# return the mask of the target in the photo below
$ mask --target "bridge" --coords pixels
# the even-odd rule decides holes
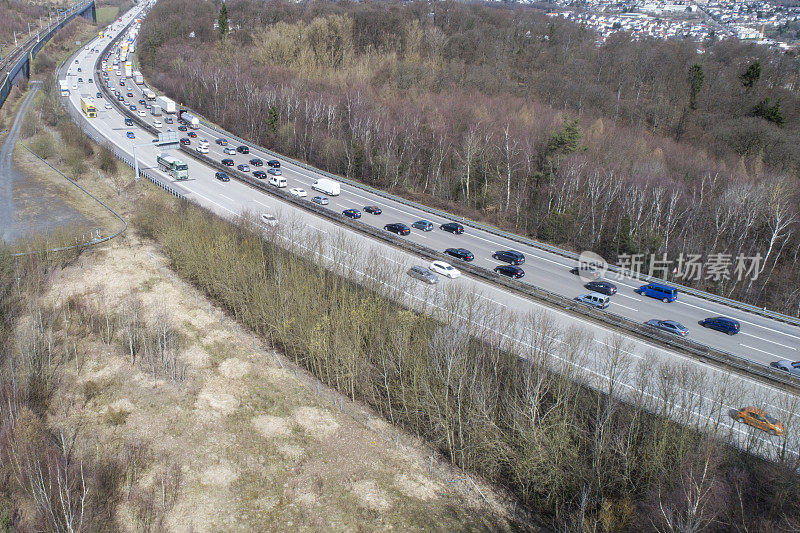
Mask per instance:
[[[2,85],[0,85],[0,108],[4,104],[11,91],[13,85],[18,84],[21,79],[30,77],[31,64],[35,56],[52,37],[59,30],[76,17],[81,16],[92,22],[96,22],[95,0],[83,0],[57,13],[56,19],[51,21],[46,27],[37,29],[35,33],[31,35],[29,39],[15,48],[0,60],[0,77],[2,77]]]

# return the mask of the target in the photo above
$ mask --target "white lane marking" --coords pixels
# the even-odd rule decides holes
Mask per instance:
[[[774,356],[772,353],[750,346],[740,343],[740,346],[763,353],[769,355]]]
[[[233,199],[227,196],[220,193],[219,196],[220,196],[232,202],[236,202]]]
[[[745,332],[740,332],[740,334],[757,339],[762,341],[771,343],[786,348],[794,350],[797,350],[797,348],[779,343],[775,341],[756,336]]]
[[[631,299],[636,301],[640,301],[641,302],[642,300],[638,298],[625,294],[618,292],[617,291],[617,295],[622,297]]]
[[[270,208],[272,207],[259,201],[255,199],[253,199],[254,202],[259,204],[263,206],[264,207]]]
[[[613,305],[625,308],[635,312],[639,311],[637,309],[626,306],[617,302],[614,302]]]

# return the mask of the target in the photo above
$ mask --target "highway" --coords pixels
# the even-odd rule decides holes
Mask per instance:
[[[610,272],[607,280],[617,285],[619,292],[612,297],[609,311],[638,322],[644,322],[650,319],[675,320],[689,328],[689,339],[764,365],[780,359],[800,360],[800,327],[683,293],[673,303],[666,303],[633,292],[644,283],[632,278],[620,278]],[[577,264],[568,258],[515,242],[497,235],[466,226],[464,234],[456,235],[440,230],[439,226],[448,220],[384,198],[365,190],[341,183],[341,196],[328,196],[330,209],[337,213],[352,208],[362,210],[361,222],[380,228],[391,222],[402,222],[409,226],[416,220],[428,220],[434,224],[434,230],[427,232],[413,228],[407,239],[440,251],[453,247],[469,249],[475,256],[474,263],[491,269],[503,263],[492,258],[494,251],[512,249],[525,253],[525,277],[521,280],[570,298],[587,293],[580,278],[569,271]],[[226,154],[215,141],[219,138],[231,139],[201,124],[196,137],[189,140],[193,149],[201,138],[210,141],[209,156],[218,161],[230,157],[237,166],[257,157],[265,161],[273,157],[251,146],[250,154]],[[311,189],[312,182],[323,177],[280,158],[283,176],[287,178],[288,188],[299,187],[308,193],[307,201],[319,194]],[[698,322],[707,317],[724,316],[739,320],[741,332],[734,336],[701,327]],[[134,96],[125,98],[125,104],[135,104],[138,108],[144,86],[135,85],[129,78],[123,88],[112,72],[113,89],[123,90],[123,97],[129,92]],[[378,205],[384,213],[376,216],[362,211],[367,205]],[[164,124],[162,130],[178,130],[177,119],[174,125]],[[188,132],[178,132],[181,137],[186,137]],[[238,143],[231,141],[228,146],[236,147]],[[266,170],[266,166],[249,170]],[[148,111],[147,120],[153,120]],[[126,140],[130,145],[137,141]],[[118,126],[123,127],[121,119]]]
[[[412,265],[428,263],[404,251],[299,208],[235,179],[225,183],[214,179],[215,169],[175,152],[188,162],[190,180],[173,183],[186,197],[228,218],[247,213],[271,213],[279,217],[283,237],[298,247],[306,246],[296,233],[310,234],[320,242],[321,257],[344,272],[362,279],[379,264],[392,274],[380,283],[407,303],[452,321],[480,328],[500,338],[522,355],[532,344],[529,317],[545,317],[554,329],[551,358],[582,369],[589,384],[605,391],[610,383],[618,383],[623,395],[637,396],[637,381],[643,373],[656,382],[671,369],[681,369],[699,378],[698,397],[677,382],[669,392],[687,420],[704,420],[739,446],[751,438],[765,447],[760,453],[777,453],[783,439],[768,437],[731,421],[728,411],[746,405],[755,405],[786,421],[796,418],[798,397],[752,379],[725,371],[641,339],[626,337],[619,351],[630,365],[624,374],[609,361],[620,334],[565,311],[553,309],[487,281],[467,276],[427,286],[402,274]],[[673,318],[687,325],[695,339],[764,363],[780,358],[797,359],[799,328],[681,294],[677,302],[667,304],[633,293],[638,281],[614,280],[621,292],[612,298],[612,310],[640,322],[652,318]],[[343,185],[341,197],[330,197],[330,208],[339,211],[374,204],[384,209],[379,216],[363,213],[362,222],[383,228],[383,224],[428,219],[437,226],[432,232],[413,231],[408,238],[439,251],[447,247],[466,247],[475,254],[475,262],[488,268],[500,264],[490,258],[493,250],[514,248],[526,254],[525,280],[571,297],[587,292],[579,278],[568,271],[575,265],[563,258],[466,227],[464,235],[455,236],[437,229],[445,220],[392,203],[365,191]],[[98,99],[98,118],[88,119],[81,114],[81,121],[132,157],[135,144],[142,167],[156,168],[155,159],[160,150],[151,143],[154,136],[136,127],[127,127],[115,106],[105,107],[103,99]],[[94,97],[100,88],[88,82],[101,55],[90,50],[105,47],[108,37],[78,52],[58,75],[76,85],[65,103],[80,112],[80,97]],[[742,333],[732,336],[698,327],[697,320],[716,315],[732,316],[742,323]],[[291,187],[304,187],[309,199],[316,194],[309,185],[318,177],[305,169],[282,161],[283,174]],[[213,158],[231,158],[238,164],[253,158],[272,159],[257,149],[249,154],[224,155],[213,131],[199,129],[196,137],[209,139]],[[576,359],[565,354],[569,332],[580,331],[589,340],[584,355]],[[452,315],[444,304],[456,295],[471,303],[469,311]],[[124,101],[138,105],[142,90],[129,80],[123,88],[134,93]],[[798,434],[790,422],[786,443],[797,450]],[[114,34],[142,8],[137,6],[123,17],[123,24],[116,23]],[[662,398],[657,382],[646,393]],[[177,122],[162,129],[177,129]],[[132,132],[136,138],[129,139],[126,132]],[[116,78],[113,87],[122,89]]]

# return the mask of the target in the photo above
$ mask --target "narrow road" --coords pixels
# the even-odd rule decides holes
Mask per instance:
[[[13,150],[18,139],[22,124],[33,98],[40,88],[40,82],[33,81],[30,85],[31,89],[20,106],[17,115],[0,152],[0,240],[9,243],[14,241],[19,233],[14,220],[14,211],[13,184],[19,177],[13,165]]]

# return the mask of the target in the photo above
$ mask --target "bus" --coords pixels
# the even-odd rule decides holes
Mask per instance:
[[[176,180],[184,180],[188,179],[188,167],[187,163],[181,160],[164,153],[157,156],[157,161],[159,169],[170,175]]]
[[[82,110],[88,118],[97,118],[97,111],[95,106],[92,100],[88,99],[81,98],[81,102]]]
[[[60,91],[60,95],[63,97],[67,97],[70,93],[69,88],[69,84],[68,80],[59,80]]]

